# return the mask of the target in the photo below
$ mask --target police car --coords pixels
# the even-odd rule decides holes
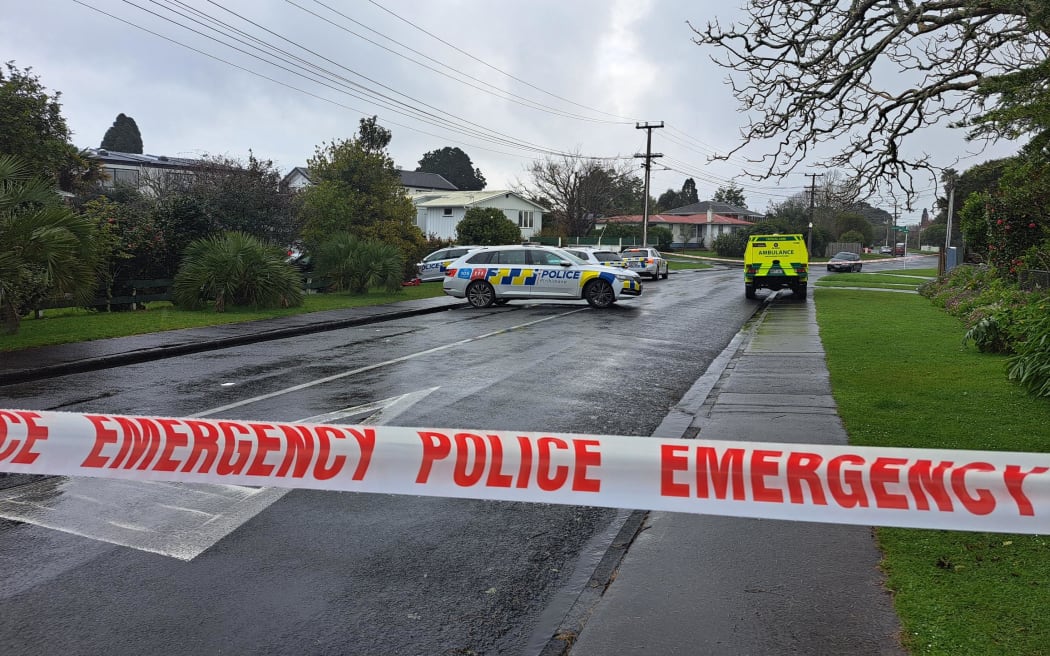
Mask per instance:
[[[417,263],[417,275],[422,282],[443,280],[445,274],[446,266],[454,260],[479,247],[476,246],[453,246],[435,251],[427,255],[421,262]]]
[[[616,267],[626,267],[619,253],[613,250],[589,247],[567,247],[562,250],[588,263]]]
[[[622,250],[621,254],[625,267],[641,274],[650,275],[653,281],[660,277],[667,279],[669,275],[669,264],[655,247],[633,247]]]
[[[486,247],[473,251],[448,265],[442,291],[451,296],[466,299],[473,307],[482,308],[497,304],[501,305],[512,299],[584,299],[593,307],[606,308],[621,298],[640,295],[642,290],[641,278],[636,273],[622,269],[586,263],[563,250],[551,247],[514,245]]]

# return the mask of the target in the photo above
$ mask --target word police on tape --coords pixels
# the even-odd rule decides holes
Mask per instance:
[[[0,410],[0,472],[248,485],[556,503],[838,523],[1050,534],[1050,454],[808,445],[377,426],[353,426]]]

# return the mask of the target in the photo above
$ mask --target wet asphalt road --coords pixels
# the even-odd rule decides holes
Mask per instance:
[[[293,491],[276,500],[189,561],[78,536],[75,524],[61,531],[0,519],[0,654],[209,654],[232,653],[317,654],[537,654],[557,626],[558,610],[608,543],[619,513],[606,509],[414,497]],[[466,309],[0,388],[0,407],[292,421],[433,388],[388,423],[412,426],[648,435],[751,315],[754,305],[743,302],[739,269],[676,273],[667,281],[646,282],[644,295],[600,312],[579,303],[516,303],[486,310]],[[150,515],[156,509],[136,507],[136,495],[127,493],[105,512]],[[47,492],[47,503],[84,501],[75,487]]]

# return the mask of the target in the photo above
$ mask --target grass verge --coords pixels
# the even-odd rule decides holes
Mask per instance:
[[[853,445],[1045,452],[1050,446],[1045,426],[1050,425],[1050,402],[1031,397],[1004,377],[1005,357],[983,354],[962,345],[963,325],[921,296],[841,290],[815,292],[817,317],[836,403]],[[1050,653],[1050,622],[1045,614],[1050,605],[1050,539],[1044,536],[880,528],[876,535],[884,556],[883,565],[903,627],[902,642],[916,655],[1045,654]]]
[[[382,304],[443,295],[441,283],[426,283],[421,285],[405,287],[394,293],[376,291],[361,295],[342,293],[309,294],[301,307],[270,310],[256,310],[244,308],[235,308],[222,313],[206,310],[193,311],[176,308],[169,303],[151,303],[146,310],[107,313],[80,309],[47,310],[42,319],[31,318],[23,319],[19,332],[14,335],[0,335],[0,352],[42,346],[126,336],[140,334],[280,317],[320,311]]]
[[[695,261],[688,261],[668,260],[669,270],[682,270],[705,269],[712,268],[712,265],[706,263]]]

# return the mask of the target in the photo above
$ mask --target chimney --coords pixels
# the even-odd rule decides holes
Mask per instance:
[[[712,208],[709,207],[707,211],[707,220],[708,224],[713,222],[713,212]]]

